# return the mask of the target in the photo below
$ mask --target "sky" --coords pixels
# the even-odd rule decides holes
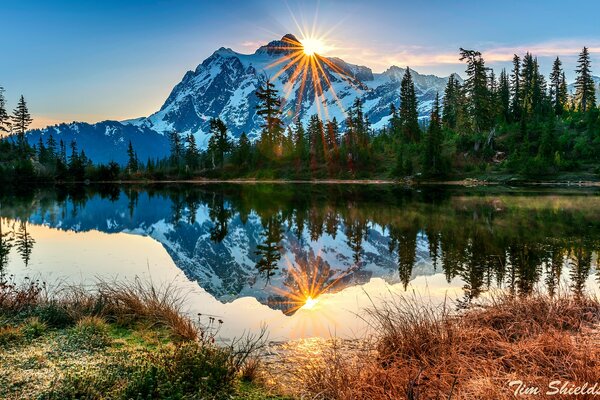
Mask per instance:
[[[79,121],[94,122],[107,119],[120,120],[148,115],[157,111],[186,71],[193,69],[220,47],[228,47],[243,53],[253,53],[258,47],[289,33],[320,38],[326,46],[323,55],[340,57],[349,62],[368,66],[378,73],[392,65],[409,66],[419,72],[446,76],[453,72],[464,73],[464,67],[458,59],[458,47],[481,50],[488,65],[499,71],[503,67],[509,68],[513,53],[522,55],[528,50],[538,56],[543,72],[547,74],[555,57],[561,56],[568,79],[573,81],[577,55],[585,44],[592,52],[592,68],[600,76],[600,2],[591,0],[569,2],[553,0],[496,2],[463,0],[452,1],[356,0],[305,1],[235,0],[202,1],[150,0],[115,1],[67,0],[0,0],[0,86],[5,87],[8,106],[12,111],[21,93],[26,97],[36,127],[62,122]]]

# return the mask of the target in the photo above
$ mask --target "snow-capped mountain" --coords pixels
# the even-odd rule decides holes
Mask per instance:
[[[161,157],[167,153],[165,133],[175,130],[181,133],[193,133],[202,147],[207,146],[210,118],[219,117],[225,121],[233,138],[245,131],[251,138],[258,136],[261,121],[256,112],[256,90],[269,78],[282,96],[285,121],[290,124],[298,115],[305,123],[311,115],[318,113],[324,119],[335,119],[343,124],[345,113],[357,97],[363,100],[365,114],[375,129],[386,125],[389,119],[390,104],[399,105],[400,82],[405,72],[403,68],[393,66],[381,73],[373,73],[369,67],[350,64],[338,58],[316,56],[317,64],[310,69],[301,67],[310,63],[309,57],[292,55],[292,43],[299,43],[294,36],[289,34],[280,39],[261,47],[252,54],[241,54],[227,48],[220,48],[193,70],[186,73],[180,83],[175,86],[159,111],[147,117],[119,122],[104,122],[92,125],[81,123],[74,123],[32,131],[28,138],[32,144],[51,133],[67,142],[76,139],[95,162],[114,160],[122,163],[126,161],[125,147],[131,139],[142,161],[149,157]],[[420,116],[427,117],[436,93],[442,94],[448,79],[431,75],[422,75],[411,69],[419,104]],[[94,135],[94,140],[85,139],[86,135]],[[323,93],[317,99],[314,92]]]

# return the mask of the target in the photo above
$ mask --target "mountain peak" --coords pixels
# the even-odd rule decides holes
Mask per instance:
[[[300,43],[300,42],[296,37],[295,35],[288,33],[282,37],[281,41],[285,42]]]
[[[265,53],[271,55],[277,55],[286,54],[292,52],[298,48],[301,44],[299,40],[292,34],[286,34],[279,40],[272,41],[265,46],[260,47],[256,52],[258,54]]]

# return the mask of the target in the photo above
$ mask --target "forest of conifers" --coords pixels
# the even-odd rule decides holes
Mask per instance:
[[[282,115],[280,94],[268,80],[255,92],[258,98],[257,115],[262,118],[260,138],[252,142],[245,133],[233,140],[224,121],[217,118],[211,120],[211,134],[207,149],[200,150],[192,134],[170,133],[170,156],[163,159],[138,160],[134,144],[129,143],[127,164],[95,164],[75,142],[66,143],[51,136],[33,146],[26,141],[27,130],[32,121],[23,95],[12,115],[7,113],[3,94],[0,90],[0,129],[8,134],[0,143],[0,179],[7,181],[94,181],[188,179],[201,178],[314,179],[335,178],[339,179],[444,180],[469,177],[496,180],[519,179],[527,180],[542,179],[597,180],[600,176],[600,117],[588,49],[584,47],[578,59],[574,94],[569,94],[561,60],[557,57],[547,78],[541,73],[537,58],[529,52],[522,57],[514,56],[512,69],[498,74],[486,66],[482,53],[472,50],[460,49],[460,60],[466,63],[465,80],[451,74],[444,93],[436,95],[429,118],[419,119],[417,96],[409,67],[402,79],[398,107],[391,104],[389,125],[379,130],[372,129],[359,97],[347,111],[345,121],[323,121],[318,114],[311,116],[306,126],[297,120],[287,126]]]

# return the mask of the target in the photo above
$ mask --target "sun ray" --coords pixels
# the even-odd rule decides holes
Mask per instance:
[[[333,79],[335,75],[348,84],[354,90],[361,93],[364,89],[357,80],[333,61],[321,55],[321,49],[325,49],[325,37],[317,34],[316,18],[312,24],[303,24],[309,29],[304,29],[292,13],[292,18],[302,36],[300,40],[296,39],[292,36],[285,36],[282,40],[285,44],[275,47],[284,51],[280,57],[268,65],[267,69],[278,68],[270,79],[275,80],[288,71],[292,71],[288,80],[284,85],[283,95],[286,100],[291,97],[293,91],[297,90],[295,112],[289,111],[291,116],[294,120],[302,113],[307,90],[307,83],[310,79],[315,106],[315,112],[324,121],[329,121],[332,114],[327,98],[330,96],[345,118],[347,113],[338,94],[335,89]],[[285,102],[282,102],[281,112],[285,107]]]

